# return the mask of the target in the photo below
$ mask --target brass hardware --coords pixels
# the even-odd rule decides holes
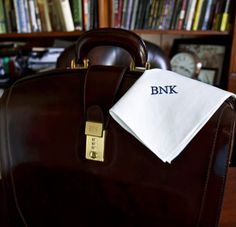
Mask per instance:
[[[150,66],[150,62],[146,62],[145,65],[145,67],[136,67],[134,62],[132,61],[130,64],[130,71],[134,71],[143,72],[146,70],[150,69],[151,65]]]
[[[102,123],[94,122],[86,121],[85,130],[85,134],[87,135],[99,137],[102,137],[103,129],[103,125]]]
[[[76,69],[77,68],[77,64],[75,63],[75,59],[72,59],[71,62],[71,69]]]
[[[150,69],[151,65],[150,62],[146,62],[145,64],[145,68],[146,70]]]
[[[131,61],[130,66],[130,71],[135,71],[135,65],[134,61]]]
[[[103,162],[104,160],[105,139],[105,135],[106,133],[104,129],[103,131],[103,125],[102,123],[92,122],[87,121],[86,124],[85,128],[86,140],[86,156],[85,154],[86,159]]]
[[[74,58],[73,60],[72,58],[71,62],[70,66],[71,64],[71,69],[87,69],[89,65],[89,59],[83,59],[83,64],[81,65],[77,64]]]
[[[87,69],[89,65],[89,59],[83,59],[83,68]]]

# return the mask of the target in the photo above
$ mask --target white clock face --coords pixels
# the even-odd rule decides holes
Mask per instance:
[[[171,65],[172,71],[173,71],[180,74],[184,76],[191,77],[191,78],[195,75],[196,71],[196,63],[197,65],[195,58],[189,53],[177,53],[171,60]]]

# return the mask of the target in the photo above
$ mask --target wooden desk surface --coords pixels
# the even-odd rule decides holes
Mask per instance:
[[[223,208],[221,214],[220,223],[219,227],[236,227],[236,167],[230,167],[229,170],[226,185],[225,191],[223,204]]]

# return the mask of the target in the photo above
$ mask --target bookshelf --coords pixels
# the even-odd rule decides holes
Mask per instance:
[[[226,29],[224,31],[212,30],[202,30],[196,29],[198,30],[170,29],[152,29],[144,27],[132,29],[128,28],[138,34],[145,39],[146,37],[150,38],[154,42],[162,47],[167,53],[171,47],[172,43],[175,38],[202,37],[212,37],[214,40],[214,37],[229,37],[230,41],[231,51],[231,59],[229,64],[228,77],[228,90],[236,92],[236,17],[235,15],[236,11],[235,7],[230,7],[234,9],[231,13],[232,21],[231,19],[232,25],[230,30]],[[65,31],[56,31],[52,29],[52,31],[30,32],[11,32],[0,34],[0,42],[11,41],[15,42],[20,41],[28,42],[26,43],[31,46],[35,45],[42,46],[50,46],[55,39],[60,39],[74,41],[85,31],[81,28],[80,30],[69,31],[63,30]],[[120,1],[117,0],[98,0],[97,3],[97,12],[96,16],[98,21],[94,27],[110,27],[114,25],[114,14],[113,16],[114,5]],[[41,4],[47,2],[52,3],[52,0],[34,0],[35,2],[39,1]],[[156,0],[149,0],[150,5],[162,1]],[[168,2],[185,2],[185,0],[169,0]],[[86,0],[78,0],[76,1],[81,1],[83,6]],[[201,0],[196,0],[196,8],[199,1],[200,2]],[[69,3],[72,4],[75,0],[70,0]],[[73,9],[71,9],[71,14],[73,14]],[[60,0],[56,0],[55,2],[60,2]],[[142,7],[146,10],[149,8]],[[120,0],[124,2],[128,0]],[[167,2],[167,0],[165,0],[161,2]],[[139,0],[140,3],[144,1]],[[91,2],[97,2],[95,0]],[[29,1],[34,1],[32,0],[26,0]],[[227,2],[228,0],[223,1]],[[164,41],[168,40],[168,42]]]

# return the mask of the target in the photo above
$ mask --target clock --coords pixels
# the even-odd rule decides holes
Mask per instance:
[[[173,71],[187,77],[196,79],[199,73],[202,66],[202,64],[199,58],[194,53],[190,52],[180,52],[173,56],[170,62],[172,70]]]

